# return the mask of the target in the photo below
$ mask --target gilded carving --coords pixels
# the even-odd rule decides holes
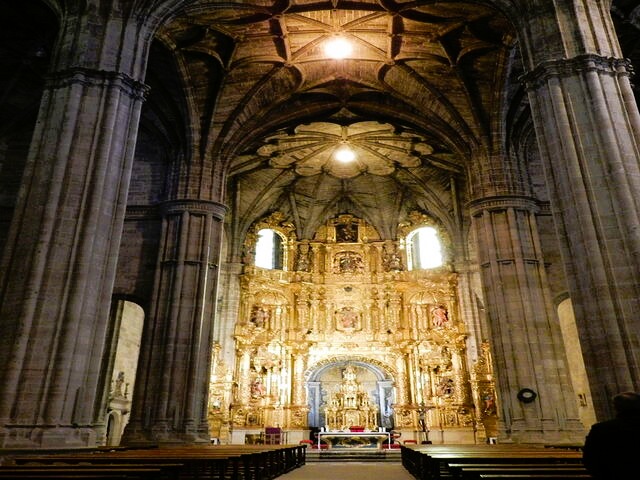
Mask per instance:
[[[336,235],[336,242],[341,243],[348,243],[357,242],[358,238],[358,228],[357,223],[348,220],[342,223],[338,223],[335,225]]]
[[[350,251],[340,251],[334,256],[333,265],[333,273],[340,274],[349,273],[354,274],[359,273],[363,273],[364,269],[364,263],[360,254]]]
[[[448,311],[444,305],[438,305],[431,309],[431,313],[432,323],[434,327],[440,327],[440,328],[449,326],[449,318]]]
[[[313,240],[296,240],[284,217],[274,214],[270,218],[256,224],[253,231],[266,225],[288,232],[286,248],[292,259],[292,271],[257,269],[247,264],[240,279],[241,290],[240,307],[235,333],[237,352],[235,372],[236,390],[222,397],[231,400],[229,419],[236,429],[279,424],[284,430],[326,426],[340,428],[354,424],[424,432],[420,419],[425,427],[470,428],[480,417],[485,418],[492,412],[489,384],[479,382],[480,365],[471,373],[466,366],[466,331],[456,303],[457,274],[443,269],[405,271],[406,253],[402,248],[402,239],[378,241],[375,232],[367,223],[350,215],[339,216],[318,229]],[[429,220],[425,214],[414,213],[406,231]],[[337,372],[340,367],[345,378],[334,378],[322,372]],[[361,374],[366,378],[367,389],[358,388]],[[358,375],[352,379],[349,364]]]
[[[400,271],[403,269],[401,257],[397,246],[392,242],[385,242],[383,252],[383,256],[382,263],[383,267],[386,272]]]
[[[298,250],[296,258],[296,270],[304,272],[310,272],[313,262],[312,254],[309,243],[300,243],[298,246]]]
[[[353,307],[343,307],[336,311],[336,330],[345,330],[349,331],[358,330],[361,328],[361,317],[360,313],[356,311]]]
[[[497,407],[495,385],[489,344],[486,341],[481,344],[481,351],[479,356],[471,371],[471,376],[472,392],[475,399],[478,421],[484,431],[486,437],[496,437],[498,432],[498,411]]]
[[[258,328],[264,328],[267,323],[270,316],[270,311],[266,308],[262,306],[254,305],[253,304],[251,313],[250,322],[254,324]]]
[[[327,427],[332,430],[343,430],[351,426],[361,426],[368,430],[374,430],[377,426],[377,413],[378,409],[373,403],[368,393],[363,390],[362,386],[358,380],[356,371],[352,365],[347,365],[342,374],[342,381],[336,391],[329,392],[329,396],[325,410],[325,419]]]

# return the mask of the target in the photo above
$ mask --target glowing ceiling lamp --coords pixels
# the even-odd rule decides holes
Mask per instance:
[[[348,163],[354,161],[356,157],[355,153],[349,146],[345,145],[337,149],[334,154],[336,159],[337,160],[343,163]]]
[[[324,46],[324,50],[327,57],[338,60],[343,59],[351,55],[353,49],[352,45],[349,41],[342,37],[336,36],[327,41]]]

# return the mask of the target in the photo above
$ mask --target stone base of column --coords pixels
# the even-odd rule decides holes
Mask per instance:
[[[498,443],[538,444],[557,445],[582,445],[585,439],[586,433],[584,426],[577,420],[568,420],[561,429],[554,421],[552,425],[544,425],[536,427],[531,426],[519,421],[515,422],[507,429],[502,421],[500,425],[498,437]]]
[[[99,439],[103,439],[105,432],[103,426],[59,426],[39,425],[21,426],[5,425],[0,431],[0,448],[13,449],[13,448],[44,449],[62,449],[89,448],[98,446]]]
[[[165,446],[192,445],[197,445],[210,444],[211,440],[208,431],[194,431],[178,432],[169,429],[156,426],[155,428],[150,429],[128,430],[126,428],[121,441],[121,446],[134,447]]]

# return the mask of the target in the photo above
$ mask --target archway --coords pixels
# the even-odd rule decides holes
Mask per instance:
[[[340,388],[343,383],[344,372],[348,368],[353,369],[355,380],[361,388],[362,398],[366,399],[375,417],[375,426],[390,429],[394,426],[393,414],[394,394],[394,380],[389,368],[379,362],[361,357],[333,357],[315,365],[306,372],[306,385],[309,403],[308,424],[312,431],[336,422],[326,418],[326,411],[335,395],[340,393]],[[342,428],[350,426],[345,424],[338,427]]]
[[[143,325],[145,316],[143,308],[131,301],[117,299],[114,304],[112,315],[114,330],[111,370],[107,408],[108,416],[106,444],[114,446],[119,444],[125,427],[129,420],[139,356]]]
[[[585,427],[590,427],[596,420],[592,399],[579,337],[572,303],[570,298],[565,298],[557,304],[557,310],[564,343],[572,386],[577,397],[578,407],[578,412],[580,420]]]

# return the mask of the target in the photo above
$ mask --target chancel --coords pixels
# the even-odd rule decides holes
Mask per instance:
[[[272,443],[381,450],[425,442],[450,445],[486,443],[580,445],[590,424],[612,416],[610,396],[619,391],[640,391],[640,115],[632,68],[640,65],[640,9],[636,1],[456,0],[441,1],[249,0],[239,3],[204,0],[33,0],[0,5],[0,392],[0,448],[11,451],[146,446]],[[329,60],[323,47],[336,39],[348,40],[348,48]]]

